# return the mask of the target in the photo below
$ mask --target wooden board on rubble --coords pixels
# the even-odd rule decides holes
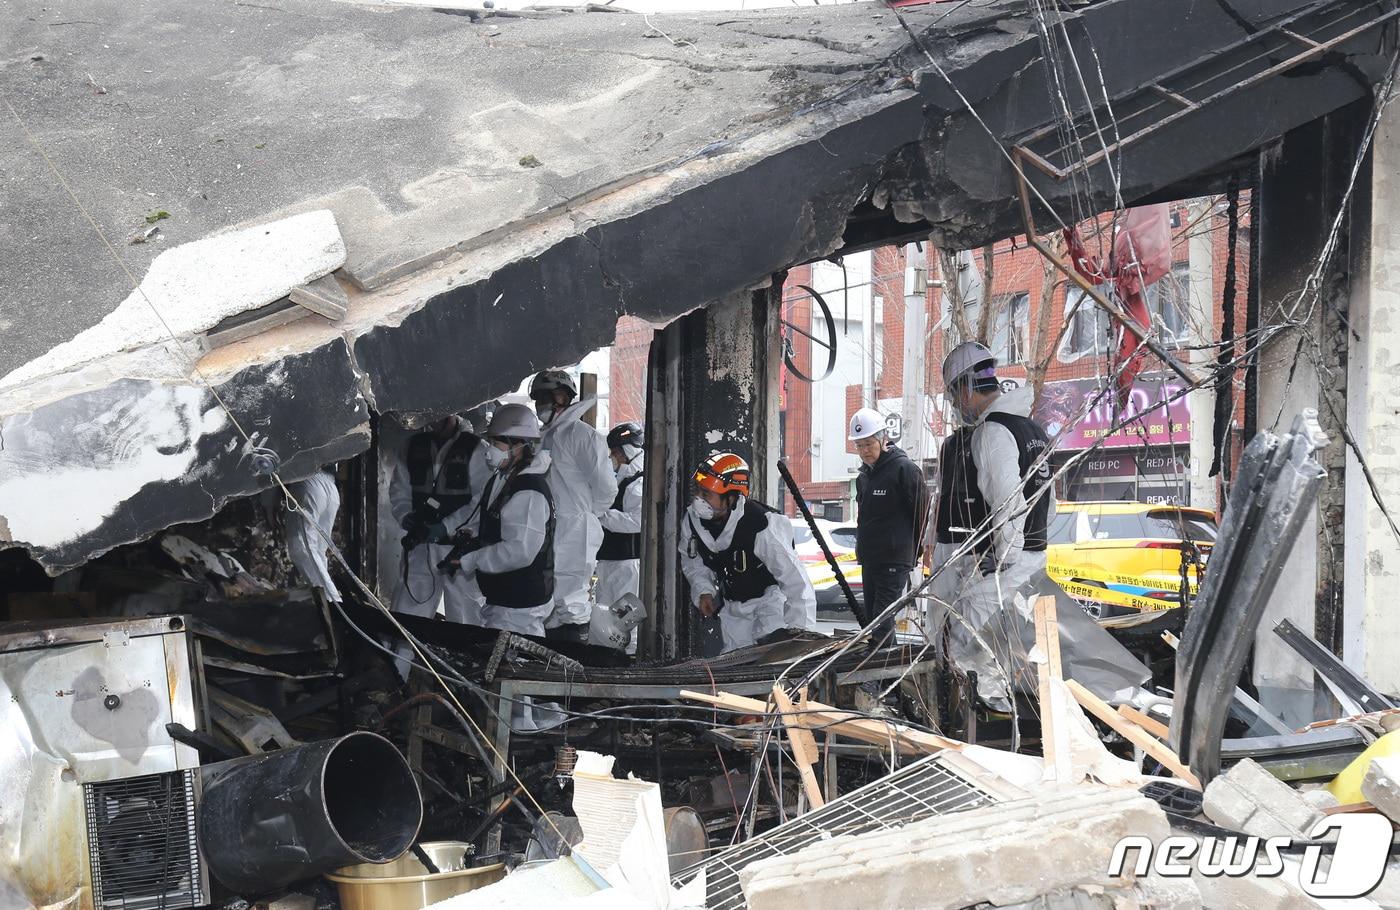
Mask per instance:
[[[876,745],[895,748],[904,754],[927,754],[942,750],[961,751],[967,744],[935,734],[923,732],[894,722],[868,718],[816,702],[808,702],[806,710],[796,715],[802,725],[811,728],[819,727],[828,732]],[[763,715],[771,712],[770,706],[763,701],[722,692],[717,695],[684,690],[679,693],[682,699],[705,703],[734,713]]]

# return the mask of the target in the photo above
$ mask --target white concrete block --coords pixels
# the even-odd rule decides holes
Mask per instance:
[[[1400,758],[1392,757],[1380,757],[1372,760],[1364,777],[1361,789],[1363,796],[1392,821],[1400,819]]]
[[[1156,841],[1170,833],[1165,815],[1156,803],[1132,791],[1086,788],[1047,792],[1037,797],[931,819],[888,832],[823,841],[796,854],[753,863],[740,876],[751,910],[785,910],[794,906],[840,910],[877,906],[887,910],[951,910],[983,902],[1003,906],[1085,886],[1113,891],[1132,887],[1132,880],[1110,879],[1106,873],[1115,843],[1127,834],[1142,834]]]
[[[1320,904],[1283,876],[1262,878],[1253,876],[1239,877],[1216,876],[1208,877],[1197,875],[1192,879],[1198,887],[1204,907],[1214,910],[1317,910]]]
[[[1299,792],[1303,799],[1315,808],[1321,811],[1337,807],[1341,802],[1328,790],[1322,787],[1309,790],[1300,790]]]
[[[1261,837],[1286,836],[1304,838],[1322,816],[1321,811],[1304,799],[1300,793],[1276,778],[1261,766],[1246,758],[1234,766],[1225,774],[1211,781],[1204,793],[1203,808],[1206,816],[1218,825]]]

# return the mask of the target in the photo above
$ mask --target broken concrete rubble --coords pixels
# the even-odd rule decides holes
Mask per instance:
[[[1204,907],[1211,908],[1269,908],[1273,910],[1318,910],[1322,905],[1303,891],[1296,882],[1282,876],[1266,877],[1257,875],[1221,876],[1197,876],[1195,881]]]
[[[752,910],[776,910],[798,906],[833,907],[881,906],[893,910],[953,910],[985,902],[1002,906],[1070,890],[1105,893],[1127,899],[1133,893],[1134,880],[1114,880],[1107,875],[1115,843],[1128,834],[1144,835],[1156,842],[1170,834],[1166,816],[1157,804],[1135,792],[1085,787],[1060,791],[909,825],[896,831],[833,839],[807,848],[794,855],[755,862],[741,874],[745,896]],[[1189,899],[1171,906],[1191,906]]]
[[[1304,840],[1309,839],[1312,828],[1323,816],[1323,812],[1308,801],[1296,790],[1279,780],[1252,760],[1245,759],[1211,782],[1204,792],[1204,813],[1213,821],[1221,826],[1261,837],[1285,836]]]
[[[1400,820],[1400,757],[1381,757],[1372,760],[1362,783],[1361,790],[1366,799],[1381,812],[1393,821]]]

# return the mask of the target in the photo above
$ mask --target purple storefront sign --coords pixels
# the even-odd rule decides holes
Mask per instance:
[[[1191,421],[1187,395],[1167,402],[1186,388],[1178,379],[1144,375],[1134,385],[1127,408],[1122,414],[1115,414],[1112,390],[1105,392],[1097,379],[1072,380],[1046,383],[1035,416],[1056,443],[1057,449],[1066,451],[1087,449],[1100,442],[1107,448],[1139,447],[1149,445],[1189,445]],[[1113,433],[1108,433],[1114,423],[1132,421]]]

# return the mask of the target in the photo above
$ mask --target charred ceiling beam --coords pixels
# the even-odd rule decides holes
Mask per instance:
[[[195,206],[199,243],[253,240],[288,212],[330,210],[340,233],[310,250],[305,271],[263,288],[247,307],[267,305],[334,267],[348,296],[339,322],[313,315],[214,350],[194,347],[200,374],[180,366],[183,344],[209,328],[187,313],[192,335],[172,345],[156,330],[134,340],[92,311],[87,329],[119,344],[108,357],[78,345],[90,360],[0,388],[0,544],[24,546],[52,573],[178,523],[199,520],[269,484],[250,469],[253,446],[275,451],[287,481],[366,448],[372,412],[416,419],[465,408],[509,391],[535,369],[571,363],[610,341],[622,313],[661,323],[759,285],[790,265],[929,226],[948,243],[971,245],[1017,232],[1013,174],[982,122],[1007,143],[1051,122],[1054,108],[1036,30],[1022,2],[906,12],[907,27],[882,7],[854,5],[790,13],[667,20],[666,34],[694,39],[690,45],[660,41],[634,16],[494,23],[510,41],[476,33],[468,20],[423,20],[421,10],[370,14],[348,5],[328,21],[306,21],[251,7],[200,7],[189,27],[212,41],[222,20],[233,24],[208,67],[181,84],[228,79],[274,106],[289,97],[301,101],[279,112],[287,129],[310,129],[317,145],[280,152],[288,177],[263,181],[226,200],[233,218]],[[1126,148],[1118,164],[1125,201],[1165,190],[1364,94],[1388,58],[1387,32],[1375,29],[1338,48],[1336,60],[1274,81]],[[323,74],[280,63],[257,66],[273,15],[292,43],[337,31],[354,46],[409,48],[415,84],[376,76],[363,85],[365,105],[386,113],[434,99],[451,112],[453,80],[442,75],[442,55],[475,52],[478,69],[507,66],[515,82],[487,79],[481,109],[422,119],[416,128],[435,129],[444,118],[457,130],[399,147],[365,120],[331,136],[305,105],[339,105],[345,85],[318,99]],[[1277,3],[1235,3],[1242,24],[1210,4],[1164,10],[1153,0],[1105,0],[1066,17],[1081,67],[1116,98],[1282,14]],[[34,289],[26,316],[41,338],[67,298],[122,299],[121,275],[97,278],[102,252],[87,234],[71,247],[55,195],[32,210],[50,239],[21,264]],[[69,137],[51,153],[74,174],[73,125],[88,115],[22,53],[0,71],[0,90],[13,83],[38,136]],[[529,66],[530,59],[566,60],[573,53],[582,67],[613,65],[630,90],[598,109],[591,94],[574,106],[518,103],[503,115],[501,93],[552,98],[568,93]],[[175,117],[168,145],[202,149],[209,123]],[[1036,177],[1037,187],[1068,217],[1073,184]],[[1100,169],[1088,173],[1089,205],[1108,205],[1114,196]],[[611,161],[588,151],[626,130],[627,143]],[[50,179],[28,147],[17,150],[35,184]],[[111,39],[142,42],[149,33],[138,17]],[[191,302],[175,293],[157,299],[167,314]],[[980,124],[949,89],[939,68],[977,110]],[[1339,0],[1343,6],[1383,10],[1389,3]],[[348,160],[315,157],[338,143]],[[154,15],[114,5],[113,17]],[[669,108],[637,110],[633,97]],[[21,374],[36,358],[3,366]],[[366,186],[393,189],[381,202]],[[303,166],[320,159],[330,176]],[[140,43],[128,65],[143,66]],[[147,264],[146,284],[163,270]]]

